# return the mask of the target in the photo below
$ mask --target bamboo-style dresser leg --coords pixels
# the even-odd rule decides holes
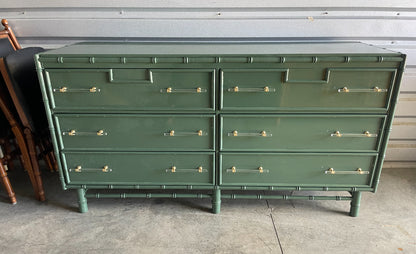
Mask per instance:
[[[86,189],[84,189],[80,188],[82,189],[77,189],[78,197],[79,207],[79,211],[80,213],[84,213],[88,211],[88,209],[87,200],[85,196],[86,192]]]
[[[352,198],[350,207],[350,211],[349,215],[353,217],[357,217],[359,213],[360,204],[361,200],[361,194],[363,194],[359,191],[355,192],[352,192]]]
[[[216,214],[220,213],[221,203],[221,190],[219,189],[214,189],[213,193],[212,202],[212,210],[214,214]]]

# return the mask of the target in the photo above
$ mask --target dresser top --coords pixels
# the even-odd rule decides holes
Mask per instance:
[[[110,55],[126,55],[136,55],[161,56],[178,55],[182,56],[187,55],[222,55],[220,56],[229,55],[304,55],[374,55],[400,55],[400,53],[357,42],[325,42],[315,43],[311,42],[271,43],[190,43],[186,42],[180,43],[137,43],[127,42],[123,43],[109,42],[100,43],[88,42],[71,45],[58,49],[48,51],[40,54],[44,56],[76,56],[81,55],[85,56]]]

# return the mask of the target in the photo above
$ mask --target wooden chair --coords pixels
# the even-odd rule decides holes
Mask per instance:
[[[9,125],[2,114],[0,117],[1,130],[0,137],[0,147],[1,151],[0,160],[0,176],[3,184],[9,196],[11,202],[14,204],[17,202],[15,195],[6,172],[7,164],[11,165],[11,156],[7,144],[9,133],[8,134]],[[9,26],[7,20],[3,19],[2,23],[5,28],[4,30],[0,31],[0,56],[5,56],[12,52],[21,48],[15,37],[13,32]],[[4,100],[0,100],[0,104],[3,105]]]
[[[36,177],[32,166],[28,148],[25,140],[24,135],[23,129],[17,120],[15,119],[13,111],[13,105],[5,89],[4,85],[0,84],[0,108],[7,120],[16,139],[17,144],[21,153],[23,167],[25,168],[28,173],[30,179],[35,193],[36,198],[43,201],[45,198],[42,184],[41,180],[40,183],[37,178],[40,178],[40,172]],[[10,196],[10,188],[6,185],[10,185],[6,174],[2,174],[3,181],[4,185]],[[7,154],[5,158],[9,157]]]
[[[17,202],[12,186],[7,175],[7,169],[13,167],[12,159],[12,150],[11,145],[9,141],[10,136],[9,125],[3,114],[0,114],[0,178],[2,183],[8,194],[10,200],[12,204],[16,204]]]
[[[20,79],[15,76],[16,70],[21,71],[20,67],[15,65],[10,73],[6,60],[4,59],[11,55],[10,60],[12,62],[19,65],[20,63],[15,62],[17,53],[18,62],[21,59],[18,57],[24,55],[27,60],[26,53],[32,53],[31,48],[22,50],[6,20],[2,20],[2,24],[6,28],[2,31],[0,31],[0,57],[2,57],[0,61],[1,67],[0,67],[3,78],[0,81],[0,107],[9,124],[16,139],[16,141],[21,153],[22,162],[24,167],[27,171],[34,189],[36,198],[42,201],[45,200],[42,181],[40,175],[39,165],[38,162],[36,148],[33,137],[32,129],[27,127],[30,123],[21,121],[21,115],[15,106],[15,102],[20,97],[19,92],[14,94],[15,98],[12,97],[8,90],[9,87],[14,88],[16,81]],[[33,88],[33,82],[37,82],[36,76],[30,80]],[[33,53],[31,61],[33,66],[30,70],[34,71]],[[27,112],[27,106],[22,106],[26,108],[22,110],[23,114]],[[26,76],[26,73],[19,73],[23,76]],[[6,179],[7,175],[5,175],[2,179]],[[34,84],[38,87],[37,83]],[[25,119],[29,119],[27,116]]]
[[[48,127],[41,94],[35,69],[34,58],[34,54],[44,51],[42,48],[36,48],[32,47],[19,50],[11,53],[7,56],[0,59],[0,70],[17,114],[20,123],[23,129],[25,142],[29,153],[31,165],[38,185],[39,199],[44,201],[44,196],[40,174],[40,170],[37,151],[36,144],[43,144],[43,140],[47,140],[49,137]]]
[[[3,56],[8,55],[3,53],[9,53],[13,51],[21,49],[21,47],[16,38],[11,28],[9,27],[8,22],[6,19],[2,19],[1,22],[4,27],[4,30],[0,31],[0,55]]]
[[[30,60],[26,58],[26,62],[30,64],[30,68],[25,70],[17,70],[20,74],[24,71],[29,71],[22,77],[30,76],[31,79],[27,79],[22,82],[19,80],[19,76],[14,78],[18,82],[16,87],[16,82],[13,83],[13,77],[7,79],[11,81],[6,83],[7,87],[14,103],[23,127],[30,129],[33,134],[33,121],[28,121],[31,116],[30,114],[35,114],[37,122],[45,124],[41,129],[43,129],[36,138],[36,145],[40,151],[40,155],[44,160],[50,171],[57,171],[57,164],[52,147],[49,131],[44,129],[47,128],[47,122],[43,104],[37,79],[37,77],[32,66],[32,56],[29,56]],[[2,23],[5,28],[3,31],[0,31],[0,35],[7,36],[7,38],[10,42],[7,46],[12,47],[16,50],[20,50],[21,47],[16,38],[6,19],[2,19]],[[26,86],[25,93],[31,95],[24,98],[25,94],[23,92],[23,97],[18,93],[19,89],[19,83]],[[25,102],[29,102],[30,106],[34,106],[34,110],[30,112],[24,108]],[[2,74],[10,77],[8,70],[2,62]],[[42,48],[35,48],[37,51],[31,54],[41,52]],[[6,56],[8,54],[0,54],[0,57]],[[15,84],[16,89],[10,84]],[[32,97],[34,93],[36,96]],[[13,64],[19,64],[18,62]],[[30,103],[34,101],[36,103]]]
[[[4,158],[0,158],[0,177],[2,181],[2,183],[6,190],[8,194],[10,200],[12,204],[16,204],[17,202],[17,200],[14,192],[9,179],[7,175],[5,164],[7,164],[7,159]]]

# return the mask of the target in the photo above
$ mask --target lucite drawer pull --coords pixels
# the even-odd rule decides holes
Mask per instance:
[[[207,136],[208,134],[202,130],[200,130],[192,132],[180,132],[173,130],[171,130],[171,131],[163,133],[164,136]]]
[[[256,169],[238,169],[234,166],[226,170],[226,172],[229,173],[269,173],[269,170],[267,169],[265,169],[261,166]]]
[[[376,137],[379,135],[377,134],[373,134],[368,131],[363,132],[362,134],[358,133],[342,133],[339,131],[335,131],[335,132],[330,134],[331,137]]]
[[[189,169],[179,169],[175,166],[171,166],[173,167],[166,169],[166,172],[169,173],[201,173],[208,172],[208,170],[203,168],[202,166],[197,167],[199,168]]]
[[[83,167],[79,165],[74,169],[69,169],[69,172],[73,172],[72,171],[79,173],[84,172],[101,172],[105,173],[112,172],[112,169],[108,166],[106,165],[102,168],[81,168]]]
[[[349,89],[348,87],[345,87],[338,89],[338,93],[348,93],[352,92],[365,93],[375,93],[386,92],[389,90],[387,89],[382,89],[378,87],[375,87],[371,89]]]
[[[85,92],[94,93],[102,91],[100,89],[96,87],[86,88],[74,88],[62,87],[60,88],[55,88],[54,87],[53,92],[67,93],[68,92]]]
[[[272,135],[271,133],[267,133],[267,132],[263,130],[263,131],[251,133],[243,133],[239,132],[236,130],[232,131],[234,132],[230,132],[229,131],[228,136],[232,136],[236,137],[240,136],[249,137],[271,137]]]
[[[346,174],[355,175],[359,174],[358,175],[362,174],[366,175],[371,173],[368,171],[364,171],[360,168],[358,168],[354,171],[337,171],[333,169],[335,168],[330,168],[324,172],[326,173],[324,174]]]
[[[62,132],[62,135],[66,136],[106,136],[109,134],[103,130],[99,130],[95,132],[81,132],[74,130],[69,130],[71,131]]]
[[[190,89],[175,89],[171,87],[167,87],[169,88],[160,89],[160,92],[163,93],[206,93],[207,91],[207,89],[199,87]]]
[[[271,88],[268,86],[257,88],[241,88],[237,86],[230,88],[227,89],[228,92],[262,92],[268,93],[269,92],[276,92],[276,90],[275,88]]]

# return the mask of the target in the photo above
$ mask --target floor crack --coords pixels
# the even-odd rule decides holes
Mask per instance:
[[[277,229],[277,227],[276,227],[272,213],[272,209],[269,204],[269,201],[267,200],[265,200],[268,208],[269,210],[270,216],[273,226],[277,240],[282,254],[284,254],[284,253],[281,243]]]
[[[272,222],[275,232],[278,242],[280,249],[282,254],[284,254],[284,253],[281,243],[279,236],[274,220],[273,216],[270,212],[270,215]]]

